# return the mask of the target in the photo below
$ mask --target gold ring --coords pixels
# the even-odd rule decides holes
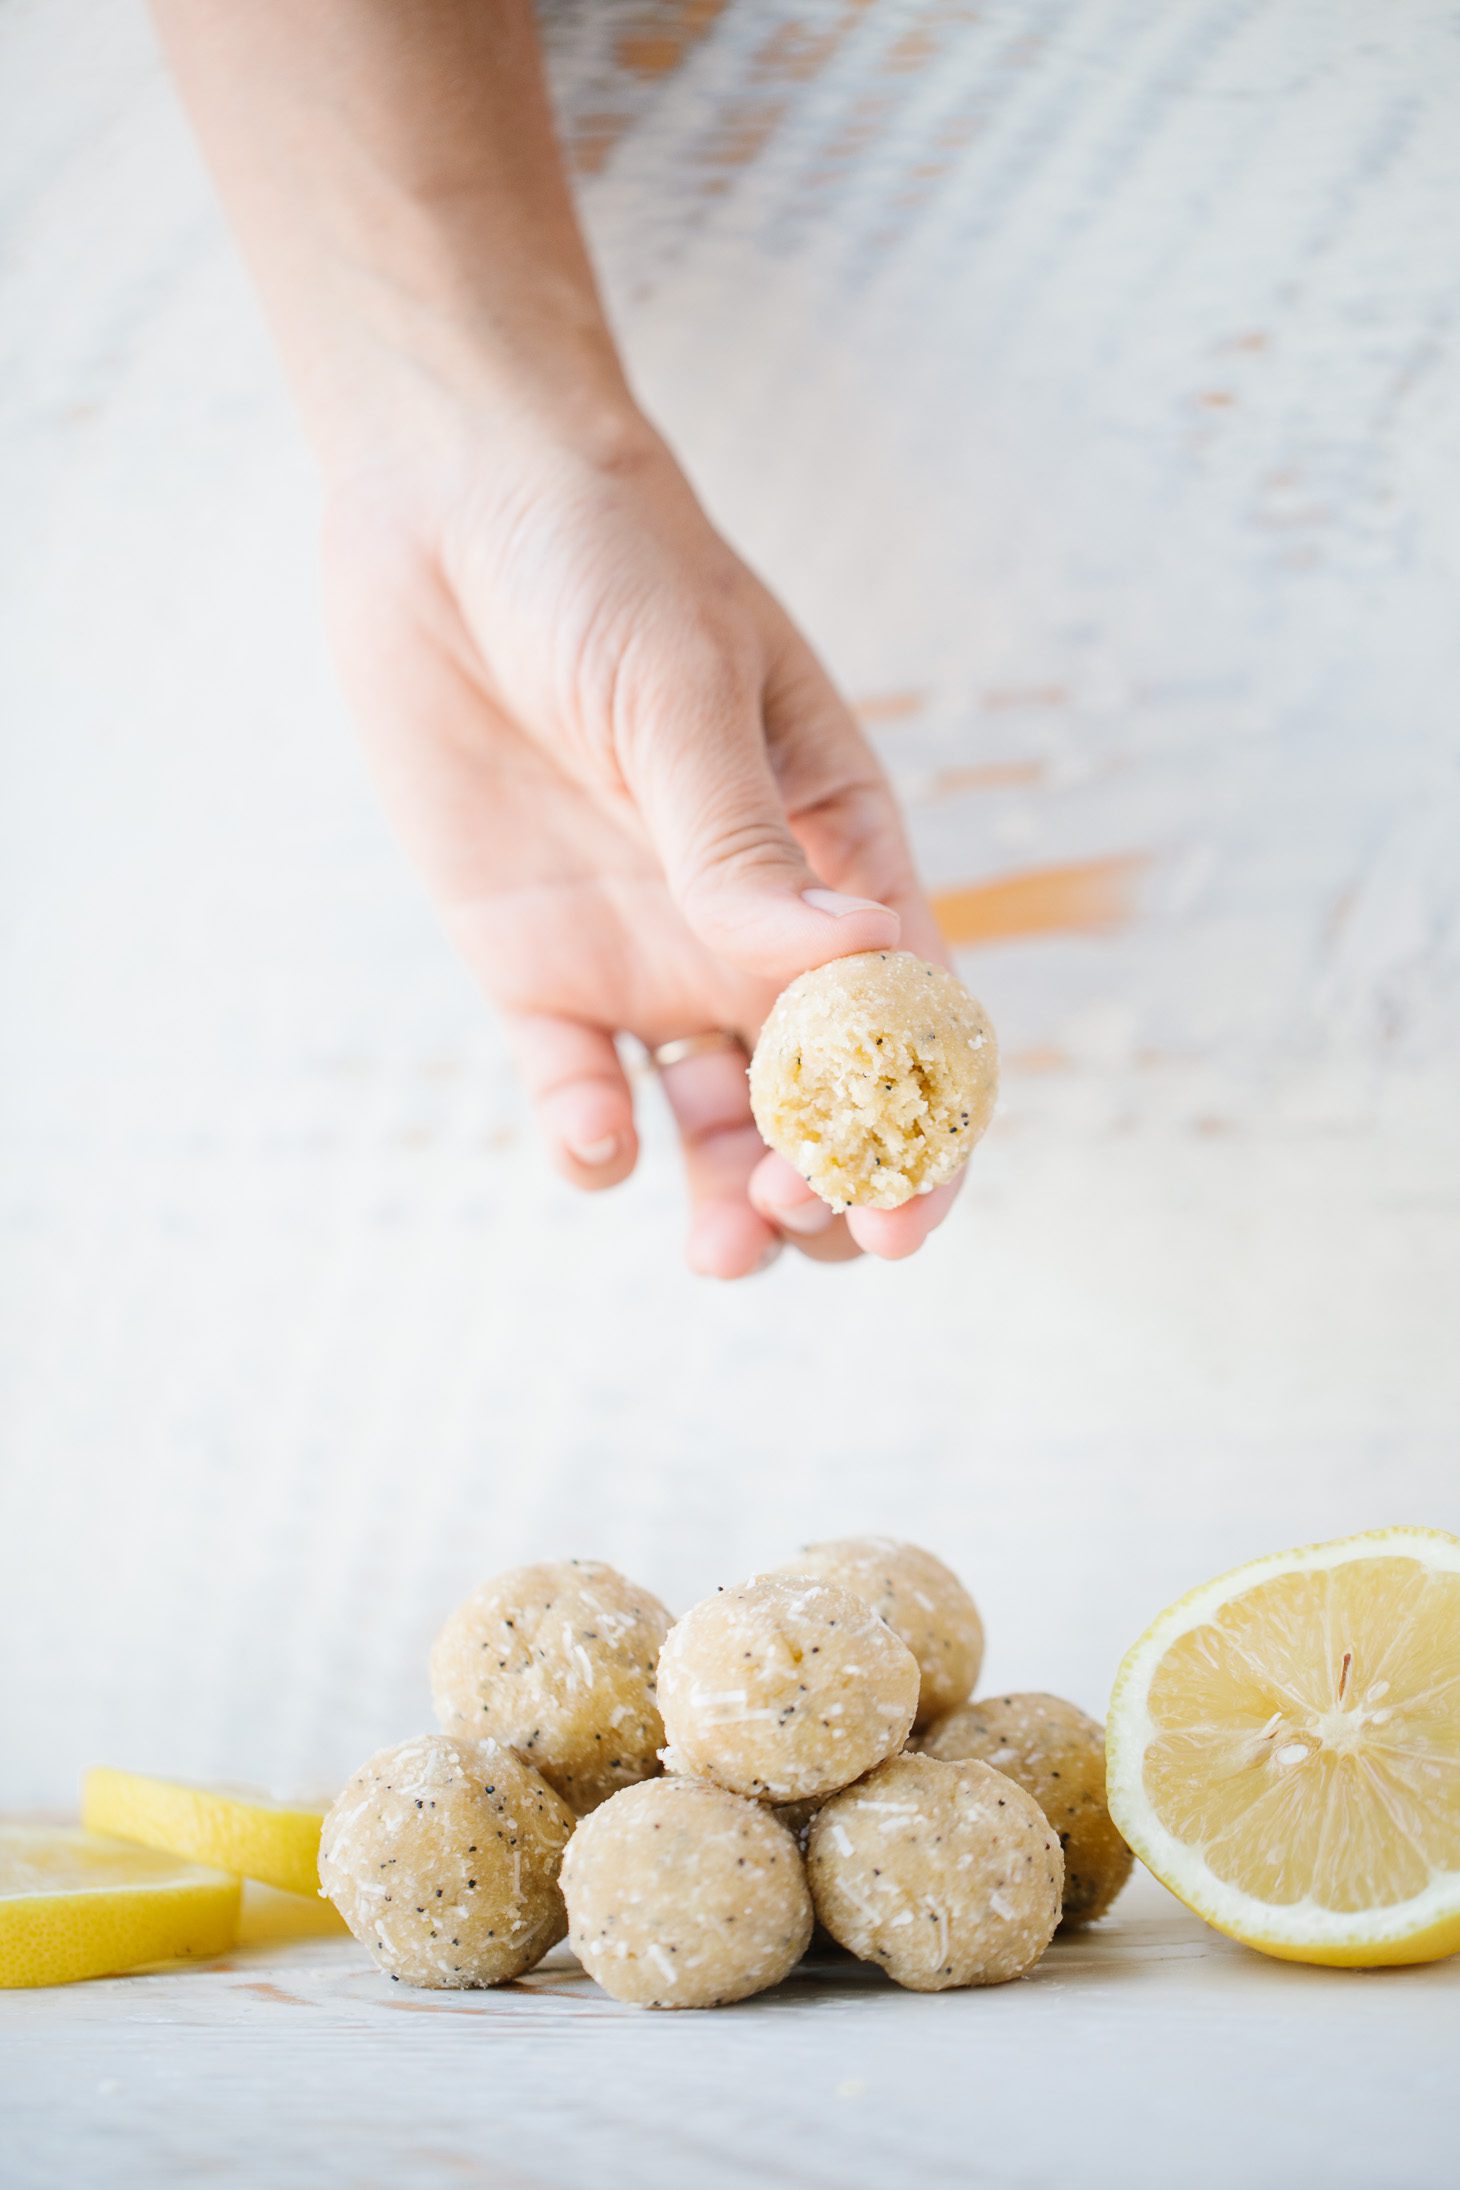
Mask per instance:
[[[649,1053],[652,1064],[661,1071],[695,1056],[732,1050],[744,1053],[743,1046],[738,1037],[727,1030],[713,1030],[672,1040],[651,1049]]]

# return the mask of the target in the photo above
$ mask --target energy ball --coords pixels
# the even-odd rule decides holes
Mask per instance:
[[[1001,1983],[1025,1974],[1042,1956],[1059,1922],[1063,1867],[1057,1838],[1035,1800],[990,1767],[974,1761],[947,1763],[920,1753],[895,1758],[825,1804],[811,1828],[807,1865],[816,1914],[829,1933],[860,1959],[877,1963],[900,1985],[920,1992]]]
[[[772,1814],[792,1836],[800,1850],[804,1853],[811,1825],[821,1805],[819,1798],[772,1805]]]
[[[920,1745],[925,1754],[944,1759],[978,1758],[1016,1782],[1038,1803],[1061,1842],[1065,1865],[1063,1924],[1069,1928],[1093,1922],[1109,1908],[1129,1877],[1134,1857],[1110,1819],[1106,1801],[1104,1728],[1072,1704],[1046,1693],[1023,1693],[964,1704],[929,1728]]]
[[[738,1794],[778,1803],[815,1799],[843,1787],[901,1748],[913,1724],[919,1689],[918,1662],[882,1619],[848,1591],[808,1577],[768,1574],[722,1591],[694,1607],[669,1633],[659,1664],[659,1697],[669,1744],[664,1754],[669,1771],[712,1780]]]
[[[493,1741],[477,1743],[434,1734],[379,1752],[351,1778],[323,1821],[319,1863],[321,1888],[382,1970],[398,1981],[430,1988],[482,1987],[511,1979],[534,1967],[567,1930],[557,1873],[576,1820],[538,1773]]]
[[[657,1773],[663,1730],[655,1699],[656,1661],[672,1619],[661,1602],[605,1564],[574,1560],[525,1566],[505,1572],[478,1588],[448,1619],[430,1651],[430,1680],[435,1713],[443,1730],[477,1739],[488,1737],[518,1749],[577,1814],[585,1814],[617,1790]]]
[[[956,1576],[930,1553],[917,1546],[878,1536],[821,1542],[804,1548],[794,1559],[783,1562],[779,1571],[809,1574],[848,1589],[875,1610],[910,1649],[918,1663],[921,1677],[916,1725],[921,1726],[965,1700],[973,1690],[982,1662],[985,1635],[976,1605]]]
[[[618,2000],[651,2007],[709,2007],[742,1999],[780,1982],[803,1955],[812,1931],[812,1910],[803,1861],[791,1835],[764,1806],[702,1781],[669,1778],[648,1782],[617,1794],[578,1826],[561,1873],[572,1949],[594,1980]]]
[[[822,1199],[833,1205],[892,1209],[954,1177],[989,1123],[997,1093],[997,1039],[982,1008],[954,974],[905,952],[871,952],[835,959],[796,978],[777,999],[761,1031],[749,1070],[751,1106],[763,1140],[791,1163]]]

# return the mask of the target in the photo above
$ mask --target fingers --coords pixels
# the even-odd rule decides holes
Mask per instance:
[[[767,753],[759,676],[737,662],[731,650],[698,638],[654,662],[652,682],[626,668],[624,710],[629,719],[619,744],[626,780],[655,846],[676,902],[699,940],[734,967],[780,986],[810,966],[850,952],[894,946],[901,930],[897,912],[861,894],[830,886],[808,860],[787,821],[784,801]]]
[[[821,1200],[787,1161],[776,1153],[763,1153],[750,1180],[749,1195],[753,1207],[811,1260],[833,1262],[855,1259],[861,1251],[849,1233],[846,1221]]]
[[[818,873],[838,890],[888,903],[900,914],[900,947],[946,964],[946,950],[914,864],[897,799],[865,735],[811,648],[793,627],[785,623],[764,692],[764,722],[769,752],[788,807],[792,829]]]
[[[764,1154],[750,1182],[751,1203],[770,1221],[818,1259],[845,1259],[860,1251],[884,1260],[901,1260],[915,1253],[952,1207],[962,1178],[923,1196],[918,1196],[895,1211],[853,1207],[839,1217],[777,1153]],[[836,1252],[817,1253],[823,1241]]]
[[[663,1069],[660,1078],[681,1139],[691,1210],[687,1255],[691,1268],[701,1275],[725,1279],[747,1276],[769,1265],[781,1248],[776,1229],[750,1204],[747,1187],[764,1149],[750,1114],[743,1052],[722,1050],[686,1058]]]
[[[854,1208],[847,1212],[848,1228],[854,1240],[866,1252],[883,1260],[898,1261],[915,1253],[951,1210],[961,1184],[961,1177],[893,1209]]]
[[[824,1235],[836,1222],[836,1212],[816,1194],[785,1158],[773,1152],[762,1154],[750,1183],[751,1198],[756,1207],[781,1229],[801,1239],[813,1239]]]
[[[691,1205],[687,1258],[697,1274],[729,1280],[769,1268],[787,1237],[812,1260],[845,1261],[864,1251],[887,1261],[912,1255],[952,1205],[959,1180],[892,1211],[854,1209],[838,1217],[781,1156],[766,1151],[751,1118],[742,1052],[722,1050],[684,1059],[659,1075],[680,1135]],[[619,1184],[633,1170],[638,1148],[629,1083],[612,1039],[602,1030],[546,1014],[510,1013],[505,1019],[508,1039],[551,1158],[562,1175],[579,1188],[596,1190]]]
[[[619,1184],[632,1170],[638,1153],[631,1090],[612,1038],[601,1029],[552,1015],[514,1012],[505,1016],[508,1041],[552,1160],[564,1177],[583,1189],[596,1190]]]
[[[808,644],[787,624],[764,695],[767,736],[787,798],[793,828],[818,871],[845,891],[875,896],[894,906],[900,917],[902,947],[946,965],[949,957],[914,866],[897,800],[859,726]],[[891,1211],[851,1209],[842,1221],[851,1243],[880,1259],[901,1260],[915,1252],[951,1208],[957,1188],[950,1186]],[[768,1213],[784,1202],[802,1224],[822,1224],[814,1210],[824,1208],[789,1164],[770,1156],[757,1172],[752,1198]]]

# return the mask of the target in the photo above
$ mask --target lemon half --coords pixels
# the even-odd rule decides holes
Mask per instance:
[[[202,1785],[97,1767],[85,1775],[82,1812],[84,1825],[233,1872],[289,1892],[314,1895],[318,1892],[318,1847],[326,1806],[280,1801],[260,1791],[220,1785]]]
[[[1429,1961],[1460,1950],[1460,1538],[1435,1530],[1396,1527],[1263,1558],[1194,1590],[1161,1615],[1126,1655],[1117,1679],[1108,1717],[1108,1800],[1116,1826],[1157,1878],[1216,1929],[1283,1959],[1356,1966]]]
[[[37,1986],[111,1974],[174,1957],[205,1957],[224,1952],[235,1943],[241,1890],[237,1878],[118,1840],[74,1828],[0,1823],[0,1987]]]

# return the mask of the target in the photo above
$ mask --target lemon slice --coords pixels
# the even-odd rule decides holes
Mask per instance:
[[[276,1945],[302,1940],[348,1937],[348,1927],[332,1903],[318,1894],[308,1897],[246,1880],[238,1926],[238,1945]]]
[[[1355,1966],[1427,1961],[1460,1950],[1460,1539],[1438,1531],[1396,1527],[1256,1561],[1195,1590],[1164,1612],[1124,1658],[1108,1720],[1108,1800],[1117,1827],[1156,1876],[1214,1928],[1279,1958]]]
[[[221,1785],[200,1785],[97,1767],[86,1774],[81,1811],[85,1825],[232,1872],[287,1891],[315,1896],[319,1891],[318,1858],[320,1831],[327,1806],[280,1801],[260,1791]]]
[[[240,1898],[238,1878],[77,1828],[0,1823],[0,1987],[38,1986],[109,1974],[176,1957],[207,1957],[226,1951],[235,1941]]]

